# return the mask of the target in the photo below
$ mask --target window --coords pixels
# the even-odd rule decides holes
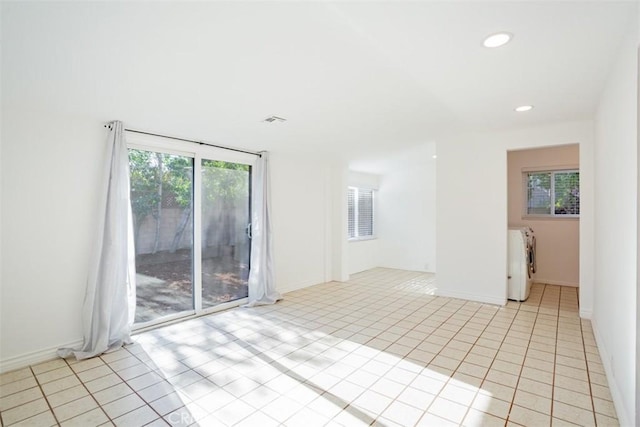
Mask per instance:
[[[561,217],[578,217],[580,212],[579,170],[563,170],[559,171],[529,172],[524,174],[526,193],[526,198],[525,215],[538,216]]]
[[[354,187],[348,187],[348,236],[349,240],[366,239],[374,238],[374,190]]]

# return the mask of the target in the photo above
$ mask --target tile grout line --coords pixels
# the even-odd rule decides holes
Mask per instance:
[[[49,401],[49,400],[43,390],[40,381],[33,370],[32,366],[29,366],[29,370],[30,370],[45,401],[49,410],[53,416],[55,421],[58,426],[60,425],[60,422]],[[35,416],[40,414],[36,414],[32,416]],[[28,419],[33,417],[29,417]]]
[[[580,329],[580,335],[581,337],[583,350],[585,358],[585,364],[587,377],[587,381],[589,389],[589,397],[590,397],[592,413],[594,421],[594,425],[598,426],[597,425],[597,420],[596,411],[593,393],[593,390],[591,382],[589,366],[586,349],[584,337],[584,332],[583,328],[582,319],[579,319]]]
[[[562,292],[560,287],[558,306],[557,312],[556,317],[557,315],[556,331],[554,351],[554,356],[553,375],[552,379],[551,402],[551,408],[550,410],[551,422],[553,422],[554,415],[554,411],[555,391],[556,388],[555,383],[556,377],[557,355],[558,345],[560,322],[560,307],[562,299]]]
[[[577,358],[581,355],[568,352],[573,350],[573,342],[570,335],[578,330],[575,324],[574,307],[569,304],[563,305],[563,301],[567,301],[571,299],[569,292],[564,292],[562,287],[544,285],[536,305],[524,306],[521,302],[514,308],[508,307],[504,314],[509,314],[503,316],[499,310],[491,312],[483,308],[489,304],[471,305],[466,301],[436,297],[418,307],[417,300],[411,301],[410,292],[403,292],[389,309],[380,311],[376,309],[386,308],[384,303],[390,296],[389,292],[385,290],[387,284],[376,280],[375,289],[385,291],[371,304],[375,304],[375,309],[365,309],[370,305],[355,305],[353,312],[348,311],[349,306],[346,302],[335,306],[329,311],[322,307],[322,298],[315,293],[303,294],[304,307],[298,310],[294,309],[296,301],[293,306],[287,306],[282,315],[278,314],[278,308],[264,312],[276,327],[286,329],[292,327],[296,329],[296,337],[292,343],[294,347],[292,351],[298,351],[315,344],[319,344],[318,353],[314,356],[319,356],[335,348],[342,351],[331,355],[324,355],[332,362],[315,373],[319,373],[342,361],[344,357],[355,352],[360,348],[370,348],[376,351],[375,356],[366,356],[366,352],[361,354],[369,360],[376,360],[389,365],[390,369],[402,368],[401,362],[405,361],[420,365],[420,373],[428,369],[431,363],[436,357],[440,356],[457,362],[454,369],[445,367],[440,369],[439,365],[431,365],[437,369],[433,372],[447,372],[444,379],[443,386],[433,398],[448,399],[442,395],[444,388],[448,385],[453,383],[455,374],[468,375],[469,381],[473,376],[473,382],[469,382],[470,386],[475,384],[478,379],[481,384],[486,382],[491,369],[499,362],[515,363],[516,357],[521,355],[515,351],[524,351],[519,374],[513,375],[518,377],[513,388],[514,395],[509,404],[509,411],[506,416],[505,425],[509,424],[509,417],[515,402],[519,383],[524,380],[522,373],[525,367],[525,362],[527,354],[534,349],[538,351],[547,351],[545,346],[551,346],[546,333],[553,333],[552,327],[547,328],[552,321],[554,314],[551,310],[555,311],[555,338],[553,344],[554,354],[550,395],[537,392],[533,394],[551,399],[551,407],[550,420],[554,420],[553,415],[556,390],[556,372],[564,372],[570,378],[579,379],[569,370],[559,370],[556,368],[572,367],[570,358]],[[161,368],[157,366],[153,358],[145,358],[146,362],[140,357],[146,354],[142,352],[134,352],[124,347],[124,357],[116,359],[110,363],[100,358],[101,362],[108,367],[111,372],[136,395],[140,398],[140,394],[128,383],[133,379],[124,380],[111,364],[127,357],[132,356],[148,368],[150,373],[159,374],[162,382],[168,381]],[[482,366],[470,361],[469,367],[478,366],[486,370],[481,379],[475,375],[466,374],[459,370],[467,357],[472,354],[474,348],[490,350],[494,353],[488,367]],[[587,354],[585,341],[587,326],[579,318],[581,343],[578,348],[585,359],[587,379],[591,404],[591,413],[597,423],[595,400],[591,378],[597,370],[592,371],[591,366],[586,358]],[[428,359],[429,355],[423,359],[428,362],[412,361],[405,352],[416,350],[423,342],[432,337],[439,338],[432,343],[440,347],[436,353],[424,350],[434,355]],[[379,414],[367,413],[367,419],[372,418],[371,423],[376,425],[385,423],[387,419],[391,421],[395,418],[388,418],[381,416],[390,406],[399,401],[398,397],[411,386],[418,374],[410,381],[405,381],[397,383],[403,387],[390,402]],[[313,332],[317,326],[309,325],[311,329],[305,328],[305,321],[299,318],[307,316],[314,319],[308,323],[331,326],[333,319],[348,323],[337,329],[314,336]],[[329,291],[333,292],[340,292],[340,296],[348,302],[358,301],[357,295],[365,287],[366,283],[357,283],[349,287],[348,292],[344,292],[334,285]],[[249,328],[252,334],[267,337],[260,328],[252,329],[249,321],[254,319],[248,319],[237,317],[231,319],[240,320],[242,324],[237,331],[245,327]],[[33,370],[29,366],[29,374],[34,377],[39,388],[55,420],[59,423],[52,406]],[[473,408],[473,402],[483,388],[480,384],[476,389],[471,403],[465,405],[464,412],[462,419],[466,419]],[[385,274],[390,278],[386,280],[392,285],[397,286],[415,279],[406,275],[399,279],[395,278],[391,275]],[[172,334],[181,332],[175,329],[165,343],[163,340],[163,345],[175,345],[179,343],[180,336]],[[428,408],[433,405],[433,401],[424,407],[416,407],[423,412],[418,417],[417,423],[428,415],[433,416],[437,415],[428,412]],[[143,398],[144,405],[152,410],[158,417],[152,422],[167,421]],[[373,384],[362,391],[371,390],[372,386],[383,378],[393,381],[396,379],[386,375],[378,375]],[[509,374],[517,369],[511,369],[511,365],[500,365],[498,372]],[[550,299],[545,299],[544,296],[557,296],[555,310],[547,304]],[[174,359],[178,362],[185,364],[187,369],[183,372],[196,372],[192,364],[183,363],[183,359]],[[359,323],[357,328],[353,327],[348,328],[357,321],[353,318],[358,316],[363,319],[370,319],[365,322]],[[371,333],[360,333],[372,329],[375,334],[364,343],[359,341]],[[338,370],[334,373],[326,372],[335,376],[342,381],[347,377]],[[370,347],[365,344],[375,339],[381,340],[376,347]],[[426,317],[422,316],[422,312],[428,305],[433,310]],[[84,380],[79,381],[95,402],[94,393],[89,392]],[[384,329],[371,328],[381,319]],[[355,345],[340,347],[341,343],[351,341],[352,336],[355,341],[351,342]],[[381,354],[385,354],[395,359],[375,359]],[[535,334],[536,340],[533,341],[536,325],[545,326]],[[272,347],[260,349],[261,353],[271,353]],[[171,393],[180,393],[176,386],[169,382],[172,387]],[[560,341],[561,337],[566,335],[569,340],[564,345]],[[295,344],[299,338],[304,338],[304,342],[301,347]],[[69,362],[64,360],[71,369],[76,378],[80,377],[73,369]],[[332,341],[330,337],[340,330],[341,336],[335,336],[336,340]],[[576,406],[572,403],[565,403],[569,406],[580,410],[583,406]],[[454,341],[461,344],[460,346],[447,347]],[[200,351],[206,350],[198,344],[194,349]],[[529,411],[539,411],[530,406],[524,406]],[[275,353],[278,357],[287,358],[289,353],[281,355]],[[303,403],[300,410],[306,409],[309,403]],[[386,340],[390,340],[384,349],[376,348],[383,346]],[[139,370],[133,370],[134,379],[141,375],[136,375]],[[377,338],[386,332],[390,334],[384,338]],[[123,416],[139,409],[137,408],[118,416]],[[67,422],[88,412],[71,417]],[[570,356],[561,356],[559,349],[564,355],[566,350]],[[447,360],[442,360],[442,364],[450,366]],[[522,341],[526,340],[527,344],[518,344],[518,340]],[[109,423],[114,421],[105,413]],[[444,356],[449,348],[451,356]],[[455,350],[465,355],[459,360],[459,354]],[[102,406],[98,403],[97,407],[104,413]],[[261,408],[255,407],[255,412],[261,412]],[[493,340],[502,335],[500,342]],[[405,342],[399,343],[403,338],[409,338]],[[476,360],[477,363],[487,363],[486,361]],[[534,313],[530,308],[535,308],[535,317],[531,315]],[[289,343],[288,339],[280,340],[284,343]],[[173,411],[188,408],[182,406]],[[395,345],[399,346],[391,350],[388,348]],[[468,372],[478,373],[474,368]],[[244,400],[244,395],[235,399]],[[416,353],[416,357],[422,357],[421,353]],[[343,408],[334,418],[338,416],[341,412],[345,412]],[[242,374],[248,378],[254,378],[246,374]],[[235,368],[235,365],[229,365],[228,368]],[[403,310],[411,311],[406,315]],[[548,367],[540,370],[547,372]],[[416,332],[414,336],[409,336],[412,332]],[[563,366],[558,366],[558,361],[560,361]],[[312,311],[317,314],[309,316]],[[325,318],[328,313],[332,317]],[[463,324],[458,323],[464,318]],[[599,365],[594,364],[593,370]],[[388,399],[391,395],[384,394]],[[523,332],[527,327],[529,332]],[[413,369],[406,370],[415,373]],[[437,301],[442,298],[445,302]],[[177,349],[169,348],[172,352]],[[477,354],[484,355],[485,351]],[[213,326],[205,322],[208,327]],[[488,331],[492,333],[484,336]],[[238,338],[241,342],[245,338]],[[535,360],[549,360],[541,358]],[[563,374],[558,378],[565,378]],[[233,351],[242,350],[233,348]],[[269,339],[274,338],[268,334]],[[105,388],[106,390],[116,385]],[[480,326],[483,329],[475,329]],[[359,335],[357,339],[353,335]],[[461,350],[467,346],[467,350]],[[367,280],[358,279],[362,282]],[[149,354],[148,348],[145,353]],[[74,399],[67,403],[78,400]],[[402,318],[397,316],[403,314]],[[369,325],[363,326],[366,322]],[[246,333],[240,336],[245,337]],[[252,412],[246,415],[251,416]],[[319,308],[314,310],[314,306]],[[491,315],[487,319],[486,315]],[[425,325],[421,329],[420,325]],[[191,329],[187,332],[191,334]],[[347,336],[347,332],[352,335]],[[509,346],[505,346],[508,341]],[[452,401],[458,403],[456,399]],[[474,341],[469,342],[470,338]],[[285,395],[280,393],[281,397]],[[415,408],[413,404],[409,405]],[[515,355],[512,359],[511,355]]]
[[[160,419],[163,417],[141,397],[128,383],[128,381],[123,378],[111,367],[109,363],[103,359],[102,354],[94,357],[99,359],[104,365],[101,365],[109,368],[114,375],[115,375],[132,390],[133,394],[135,394],[149,407],[157,414]],[[63,359],[71,369],[71,370],[91,397],[98,407],[107,418],[109,422],[113,423],[114,419],[103,409],[103,405],[99,403],[92,392],[87,388],[85,383],[75,371],[66,359]],[[123,346],[120,350],[125,351],[130,355],[134,357],[146,366],[144,362],[134,354],[130,352]],[[126,412],[118,416],[123,416],[140,408],[135,408]],[[71,420],[90,411],[86,411],[69,419]],[[107,390],[117,385],[116,384],[99,391]],[[109,374],[102,376],[94,379],[106,377]],[[110,353],[102,353],[106,355]],[[94,367],[89,369],[95,369]],[[117,399],[113,401],[119,400]]]
[[[159,418],[163,419],[161,415],[144,399],[139,395],[137,391],[132,388],[128,383],[128,381],[121,377],[121,375],[111,367],[109,363],[103,359],[101,354],[100,358],[105,365],[125,384],[131,389],[134,394],[144,402],[145,406],[147,406],[154,411]],[[125,351],[135,358],[140,361],[141,364],[147,366],[140,358],[130,352],[124,347],[122,347],[122,351]],[[99,406],[107,416],[112,423],[113,420],[106,412],[98,402]],[[140,408],[134,408],[132,410],[119,415],[119,417],[123,416],[136,410]]]
[[[481,334],[476,339],[470,348],[465,357],[471,353],[471,349],[474,347],[482,335],[487,329],[491,324],[495,318],[499,310],[495,310],[493,314],[482,330]],[[478,395],[481,388],[478,388],[475,393],[470,405],[468,405],[467,409],[463,417],[463,421],[468,415],[472,408],[473,403]],[[495,360],[495,354],[493,359],[482,379],[480,386],[481,387],[489,373],[490,370]],[[500,345],[496,351],[496,355],[503,343],[506,338],[506,332],[504,338],[500,341]],[[510,322],[510,327],[515,319],[515,315]],[[485,305],[481,304],[476,313]],[[463,361],[457,367],[454,373],[458,370]],[[505,426],[507,422],[505,418]],[[468,323],[466,321],[465,325]],[[480,345],[478,346],[485,347]]]
[[[511,401],[509,409],[509,413],[507,417],[507,423],[511,422],[511,413],[515,404],[516,394],[517,394],[518,386],[522,377],[522,373],[526,365],[524,365],[531,343],[531,338],[540,313],[539,312],[540,307],[543,301],[544,295],[547,289],[547,284],[543,285],[542,293],[538,302],[537,309],[535,313],[535,317],[531,327],[531,331],[524,355],[524,358],[520,367],[520,371],[514,388],[514,394]],[[527,310],[523,310],[523,312],[531,313],[531,311]],[[557,319],[556,321],[556,337],[557,335]],[[529,410],[535,411],[534,409],[525,408]],[[554,353],[554,361],[555,359],[555,351]],[[520,307],[517,311],[520,312]],[[549,414],[550,419],[552,414]],[[520,306],[521,308],[522,302]],[[553,377],[552,380],[553,383]]]
[[[75,377],[79,380],[82,387],[86,390],[88,394],[96,404],[97,406],[107,418],[109,423],[113,421],[110,416],[106,413],[100,404],[94,397],[92,392],[87,388],[85,383],[79,376],[77,372],[73,369],[73,365],[69,364],[69,362],[65,357],[63,359],[72,372]],[[77,417],[78,417],[92,411],[90,410],[82,413],[78,414],[66,421],[70,421]],[[79,398],[67,403],[70,403],[82,398]],[[98,358],[104,363],[100,357],[101,356],[95,356]],[[94,369],[93,367],[89,369]],[[97,377],[100,378],[102,377]]]
[[[482,331],[478,336],[467,352],[465,356],[465,357],[469,355],[471,353],[471,349],[475,346],[480,339],[482,335],[486,330],[494,319],[498,312],[498,310],[495,310],[493,314],[482,330]],[[435,399],[425,408],[423,416],[419,419],[421,419],[428,413],[428,409],[432,406]],[[459,369],[460,365],[464,362],[464,358],[463,358],[453,371],[452,376]],[[488,368],[487,366],[487,373],[485,373],[482,382],[484,382],[492,364],[493,364],[493,360]],[[479,312],[484,306],[484,304],[479,304],[477,310],[473,313],[475,314]],[[471,407],[469,406],[465,412],[464,416],[463,417],[463,422]],[[475,400],[479,391],[476,391],[473,399],[471,403]],[[442,390],[440,390],[436,396],[437,399],[438,395],[439,397]],[[470,318],[469,320],[465,322],[465,325],[469,324]],[[451,342],[454,338],[452,337],[447,343]],[[441,351],[435,354],[437,355],[434,358],[440,354]],[[451,378],[450,376],[449,379],[446,383],[450,383],[449,382]],[[500,345],[504,341],[504,337],[502,342],[501,340]],[[445,400],[447,398],[441,397]],[[479,345],[480,346],[486,348],[486,347]],[[458,309],[455,313],[457,313]],[[494,355],[494,359],[495,361],[495,357]]]

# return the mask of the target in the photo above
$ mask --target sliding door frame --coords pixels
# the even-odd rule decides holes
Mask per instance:
[[[205,145],[199,145],[169,138],[129,132],[126,134],[127,148],[180,156],[188,157],[193,159],[193,206],[192,269],[193,309],[184,311],[145,322],[135,323],[132,328],[134,332],[139,332],[157,327],[164,324],[186,320],[239,306],[249,301],[247,297],[218,304],[214,306],[203,309],[202,298],[202,177],[202,160],[212,160],[243,164],[255,168],[256,156],[252,154],[248,154]],[[249,215],[251,216],[252,197],[250,189],[249,194]],[[252,169],[250,169],[249,180],[253,175]],[[252,188],[251,181],[248,189]]]

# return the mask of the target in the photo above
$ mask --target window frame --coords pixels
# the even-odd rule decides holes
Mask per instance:
[[[533,169],[527,169],[522,171],[522,191],[523,189],[522,218],[524,219],[567,220],[574,220],[580,218],[580,214],[556,214],[554,209],[555,203],[555,175],[562,173],[576,173],[580,176],[580,168],[571,166],[572,167]],[[529,203],[529,185],[528,187],[529,177],[532,174],[550,174],[550,192],[551,206],[550,213],[543,214],[539,213],[534,214],[528,213]],[[579,182],[579,188],[580,186],[580,179]]]
[[[376,201],[377,197],[376,194],[377,190],[373,188],[353,186],[351,185],[347,187],[347,236],[349,242],[353,242],[371,240],[377,239],[376,230],[376,208],[377,204]],[[358,192],[361,190],[371,191],[372,208],[371,206],[371,235],[358,236],[359,228],[359,201]],[[349,236],[349,223],[351,220],[348,210],[349,191],[355,190],[354,202],[354,211],[353,215],[355,236]]]

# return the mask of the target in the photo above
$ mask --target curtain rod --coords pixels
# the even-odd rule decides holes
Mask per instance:
[[[257,152],[246,150],[223,146],[200,141],[177,137],[165,135],[132,129],[126,128],[125,127],[124,131],[135,133],[153,136],[171,139],[176,140],[203,145],[209,146],[222,149],[254,155],[260,157],[262,156],[260,152]],[[104,127],[111,129],[111,124],[104,124]]]

